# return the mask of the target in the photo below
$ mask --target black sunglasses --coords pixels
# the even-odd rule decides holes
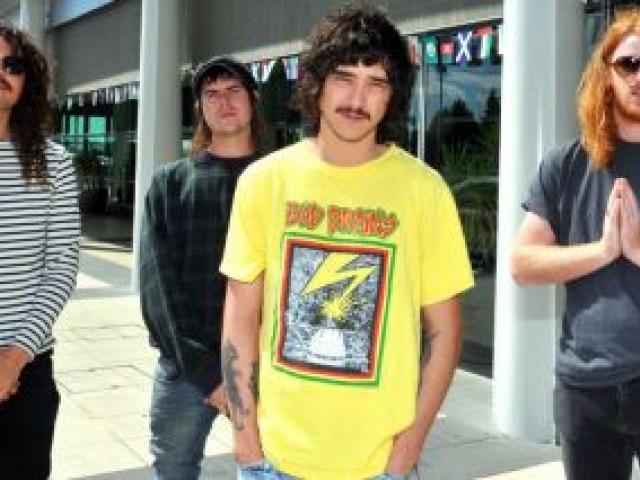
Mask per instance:
[[[636,74],[640,68],[640,56],[622,56],[610,62],[611,64],[618,75],[623,78]]]
[[[25,69],[25,64],[23,58],[19,56],[15,55],[7,55],[0,60],[0,67],[5,73],[9,74],[18,75],[24,73]]]

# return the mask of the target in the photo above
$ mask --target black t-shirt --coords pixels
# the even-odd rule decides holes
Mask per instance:
[[[561,381],[578,386],[606,386],[640,376],[640,268],[622,257],[605,267],[566,284],[566,306],[556,364],[556,374]],[[603,219],[609,196],[615,179],[621,176],[628,179],[636,195],[640,197],[640,144],[618,142],[610,167],[596,170],[590,166],[588,157],[579,141],[575,140],[554,150],[545,157],[531,186],[527,200],[523,204],[524,208],[546,219],[553,229],[558,245],[584,244],[601,239]]]

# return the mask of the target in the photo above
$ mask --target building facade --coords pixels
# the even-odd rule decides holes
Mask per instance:
[[[534,354],[544,344],[540,373],[545,379],[520,382],[530,349],[525,345],[531,333],[512,320],[540,293],[516,293],[500,258],[506,251],[520,214],[510,205],[518,205],[524,192],[512,185],[525,185],[545,148],[575,133],[572,92],[583,61],[616,7],[640,1],[586,0],[462,0],[378,0],[406,36],[413,52],[417,78],[403,146],[441,172],[455,195],[473,263],[477,287],[464,298],[466,328],[463,366],[495,378],[498,422],[505,431],[542,440],[552,439],[550,412],[531,427],[518,419],[532,409],[528,391],[544,391],[535,401],[550,404],[554,333],[553,320],[561,309],[561,292],[545,289],[538,305],[547,321],[545,328],[534,327]],[[297,77],[298,55],[311,28],[329,11],[343,3],[339,0],[162,0],[0,0],[0,15],[30,30],[54,62],[56,136],[74,155],[82,190],[81,205],[86,214],[117,215],[131,220],[134,249],[141,201],[155,167],[189,153],[193,124],[193,102],[190,82],[192,68],[213,55],[232,55],[247,64],[259,84],[266,134],[261,148],[266,152],[296,141],[304,135],[304,126],[290,101]],[[540,98],[568,114],[548,122],[551,111],[522,117],[527,101]],[[550,69],[544,85],[533,85],[531,99],[521,92],[522,80],[549,62]],[[534,145],[500,141],[512,127],[538,134]],[[558,55],[570,58],[568,71],[558,67],[563,61]],[[572,37],[565,25],[575,25],[579,35]],[[495,303],[496,290],[509,299]],[[556,57],[544,59],[543,45]],[[514,161],[523,168],[512,170],[509,165]],[[554,78],[564,79],[565,85],[557,86]],[[499,225],[505,239],[500,246]]]

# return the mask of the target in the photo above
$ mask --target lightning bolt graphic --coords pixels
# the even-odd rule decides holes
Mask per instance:
[[[346,279],[351,279],[351,281],[342,293],[327,301],[323,306],[323,313],[330,318],[338,322],[343,321],[348,309],[352,292],[361,284],[365,281],[370,274],[375,270],[374,266],[356,268],[354,269],[342,270],[345,266],[359,256],[357,254],[343,253],[334,253],[328,255],[316,271],[315,275],[310,280],[302,293],[306,295],[314,292],[326,286],[337,283]]]

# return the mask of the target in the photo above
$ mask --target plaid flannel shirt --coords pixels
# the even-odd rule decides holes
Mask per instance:
[[[218,270],[224,247],[234,192],[238,177],[255,156],[236,158],[219,158],[205,151],[193,159],[181,160],[165,166],[156,173],[146,197],[140,244],[140,298],[143,317],[150,334],[151,343],[159,349],[162,355],[176,363],[182,375],[207,393],[221,382],[220,359],[220,339],[226,279]]]

